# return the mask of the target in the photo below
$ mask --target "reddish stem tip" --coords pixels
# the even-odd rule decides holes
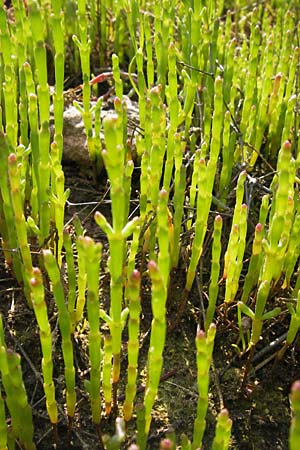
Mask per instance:
[[[8,157],[8,162],[9,164],[13,164],[16,163],[17,159],[16,155],[13,153],[11,153]]]
[[[40,273],[41,273],[39,268],[38,267],[34,267],[32,271],[33,275],[36,277],[40,275]]]
[[[258,223],[255,228],[256,233],[257,232],[261,232],[263,229],[263,225],[260,223]]]
[[[158,267],[155,261],[151,260],[150,262],[149,260],[148,266],[147,264],[148,270],[153,271],[159,270],[158,269]]]
[[[291,392],[293,393],[298,392],[300,391],[300,380],[296,380],[293,384],[291,388]]]
[[[160,450],[168,450],[173,448],[173,444],[171,440],[169,439],[163,439],[160,444]]]
[[[139,271],[135,269],[134,268],[133,272],[132,272],[130,277],[132,281],[136,282],[140,281],[141,277],[141,275]]]
[[[166,191],[163,187],[163,190],[162,188],[159,194],[161,198],[167,197],[168,195],[167,189]]]
[[[206,335],[205,331],[199,328],[197,330],[197,339],[204,339]]]
[[[291,145],[290,141],[286,140],[283,145],[283,149],[286,150],[290,151],[291,147]]]
[[[30,284],[32,287],[36,287],[39,283],[37,279],[35,278],[31,278],[30,280]]]
[[[223,417],[228,417],[229,413],[227,409],[225,408],[224,408],[220,411],[220,415]]]

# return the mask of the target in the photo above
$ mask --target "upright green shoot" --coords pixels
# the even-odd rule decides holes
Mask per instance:
[[[43,385],[46,398],[46,407],[53,429],[56,443],[58,439],[57,434],[58,411],[55,396],[55,390],[53,378],[52,340],[51,331],[48,319],[47,308],[45,301],[44,287],[41,272],[38,268],[33,268],[33,275],[30,281],[32,292],[32,302],[36,318],[39,328],[42,353],[42,370],[44,382]]]
[[[99,271],[102,246],[100,243],[96,244],[91,238],[85,237],[81,239],[84,250],[88,268],[87,277],[87,309],[89,325],[89,354],[91,369],[89,382],[86,382],[86,386],[90,397],[92,413],[92,419],[97,428],[98,432],[100,436],[101,407],[100,388],[100,369],[102,356],[101,347],[100,322],[99,315]]]
[[[62,349],[65,368],[66,392],[67,411],[69,422],[69,427],[71,428],[73,419],[75,412],[76,399],[75,386],[75,373],[73,351],[73,347],[71,337],[71,326],[70,315],[65,300],[64,291],[58,266],[54,256],[50,250],[44,250],[43,254],[45,266],[52,284],[53,293],[58,310],[58,318],[62,341]]]
[[[197,382],[199,395],[197,405],[197,415],[194,424],[194,428],[192,450],[195,450],[201,447],[206,424],[206,416],[208,405],[209,372],[211,362],[215,336],[216,332],[216,328],[215,324],[211,324],[206,333],[199,329],[196,336],[197,364]]]

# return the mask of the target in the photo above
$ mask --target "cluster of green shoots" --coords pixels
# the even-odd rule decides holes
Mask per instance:
[[[200,449],[204,435],[208,405],[209,374],[216,330],[214,322],[216,306],[222,304],[225,316],[234,307],[241,338],[240,352],[249,352],[243,384],[266,322],[280,314],[288,317],[289,325],[286,341],[277,355],[277,363],[293,343],[300,327],[300,274],[295,272],[300,253],[299,167],[300,163],[299,117],[299,63],[297,2],[276,0],[247,8],[247,2],[161,0],[157,2],[139,0],[111,2],[13,0],[13,10],[0,6],[0,222],[1,248],[8,266],[24,290],[29,308],[34,310],[39,330],[42,355],[41,369],[48,415],[57,441],[58,407],[53,376],[53,343],[46,302],[46,287],[49,282],[57,310],[63,358],[67,416],[71,430],[77,403],[74,356],[74,330],[87,319],[90,372],[85,384],[90,399],[92,420],[96,427],[101,448],[120,449],[126,439],[125,424],[137,416],[137,437],[131,449],[146,449],[152,415],[162,372],[164,347],[169,331],[177,327],[186,311],[188,298],[198,272],[208,230],[212,235],[210,276],[205,315],[201,319],[195,340],[198,392],[193,433],[181,436],[181,449]],[[62,167],[64,92],[66,49],[73,54],[67,66],[82,73],[82,102],[75,105],[81,112],[94,173],[101,177],[104,164],[110,185],[111,222],[100,212],[96,212],[95,221],[107,237],[109,248],[110,297],[108,310],[102,306],[100,284],[102,245],[86,235],[78,219],[73,219],[74,233],[64,226],[64,211],[67,198]],[[34,449],[31,410],[23,384],[19,356],[6,347],[1,320],[0,337],[0,362],[1,382],[11,422],[7,425],[3,399],[0,395],[0,449],[12,449],[16,438],[25,449]],[[152,318],[146,375],[147,380],[142,405],[136,408],[143,287],[145,280],[151,280]],[[92,77],[91,61],[96,57],[98,67],[111,66],[115,94],[114,113],[100,120],[102,97],[91,107]],[[126,70],[139,110],[139,133],[128,143],[126,105],[123,100],[125,86],[121,70],[129,59],[130,63]],[[166,302],[172,299],[172,274],[184,263],[185,276],[177,316],[170,324]],[[227,410],[223,408],[218,415],[212,449],[225,449],[229,447],[231,424]],[[294,416],[290,433],[290,449],[296,449],[299,435],[299,386],[296,382],[291,393]],[[118,398],[123,351],[122,338],[125,327],[128,335],[125,401],[120,405]],[[129,220],[132,179],[135,164],[140,166],[139,205],[135,216]],[[111,414],[118,415],[115,436],[102,436],[101,419]],[[47,57],[49,47],[53,57],[54,85],[50,90]],[[168,437],[161,442],[160,449],[176,448],[175,437]],[[275,307],[272,298],[280,288],[287,301]],[[251,318],[251,328],[246,335],[242,326],[244,316]],[[224,217],[229,213],[231,223],[224,240]],[[50,105],[53,105],[54,135],[50,133]],[[252,208],[254,195],[260,210]],[[257,178],[258,167],[267,173]],[[191,236],[188,247],[185,235]],[[140,260],[148,262],[143,268]]]

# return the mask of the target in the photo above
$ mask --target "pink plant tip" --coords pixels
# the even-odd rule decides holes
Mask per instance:
[[[220,411],[220,415],[225,418],[226,417],[228,417],[229,413],[227,409],[225,408],[224,408]]]
[[[141,275],[139,271],[135,269],[134,269],[132,273],[131,274],[130,279],[134,282],[136,282],[140,281],[141,277]]]
[[[158,269],[157,263],[155,261],[151,260],[151,262],[150,260],[147,266],[149,271],[157,271]]]
[[[263,229],[263,225],[260,223],[258,223],[255,228],[256,233],[257,232],[261,232]]]
[[[34,267],[32,271],[33,275],[36,277],[40,275],[40,273],[41,273],[39,268],[38,267]]]
[[[171,440],[169,439],[163,439],[160,444],[160,450],[168,450],[173,448],[173,444]]]
[[[34,287],[38,286],[39,282],[36,278],[31,278],[30,280],[30,284],[33,288]]]
[[[206,335],[205,331],[203,330],[199,327],[198,326],[197,333],[197,339],[205,339]]]
[[[122,103],[120,98],[118,97],[116,97],[114,101],[114,105],[118,107],[119,105],[120,107]]]
[[[292,385],[291,390],[292,393],[300,392],[300,380],[296,380]]]
[[[11,153],[8,157],[8,163],[11,164],[12,164],[16,163],[17,159],[17,156],[13,153]]]
[[[168,194],[167,189],[166,191],[163,187],[163,190],[162,188],[159,194],[161,198],[164,198],[168,196]]]

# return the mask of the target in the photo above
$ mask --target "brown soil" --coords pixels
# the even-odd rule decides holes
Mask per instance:
[[[299,348],[289,349],[280,363],[272,370],[273,361],[266,362],[266,358],[275,350],[264,356],[259,352],[287,330],[288,318],[283,316],[268,323],[264,331],[263,339],[256,351],[261,356],[251,367],[245,391],[241,394],[240,387],[247,355],[240,357],[233,346],[238,342],[238,332],[236,328],[236,308],[232,307],[225,313],[220,304],[216,314],[217,330],[212,369],[206,430],[203,449],[209,449],[213,438],[216,416],[222,407],[228,408],[233,423],[231,448],[242,450],[288,449],[288,436],[290,421],[289,392],[292,382],[300,377]],[[185,433],[191,438],[196,409],[197,395],[195,348],[195,335],[198,324],[203,322],[202,314],[209,278],[210,256],[208,251],[204,251],[200,274],[194,285],[183,316],[176,328],[168,334],[164,356],[164,379],[161,383],[158,397],[154,410],[148,448],[155,449],[171,427],[176,431],[178,449],[180,444],[180,434]],[[4,320],[7,346],[21,354],[23,375],[29,401],[32,406],[35,430],[35,440],[38,450],[48,450],[54,447],[53,433],[46,412],[41,373],[41,356],[38,331],[33,312],[27,307],[22,291],[5,266],[0,252],[0,310]],[[64,386],[63,363],[55,309],[53,300],[49,295],[48,302],[50,321],[55,339],[54,369],[57,397],[61,412],[58,425],[59,449],[99,449],[97,434],[92,422],[88,397],[84,387],[84,379],[88,377],[88,355],[86,345],[87,330],[83,327],[74,335],[74,348],[76,361],[78,405],[72,432],[71,442],[68,441],[68,429],[64,409]],[[73,165],[65,167],[66,186],[71,188],[70,204],[66,210],[66,220],[70,222],[74,213],[79,215],[89,236],[106,244],[105,237],[93,221],[93,211],[96,207],[109,216],[108,196],[105,180],[95,185],[88,171],[83,171]],[[139,386],[143,385],[151,319],[150,295],[145,286],[143,296],[142,345],[140,357],[140,371]],[[173,276],[172,295],[169,304],[169,322],[174,322],[184,280],[184,263]],[[104,418],[102,422],[103,432],[111,434],[114,429],[114,418]],[[134,439],[135,422],[128,424],[128,440],[125,447]],[[124,376],[120,385],[119,396],[123,395],[126,365],[125,355],[123,365]],[[102,292],[107,292],[109,279],[106,275],[103,279]],[[99,202],[99,205],[78,205],[87,202]],[[231,218],[229,213],[225,226],[229,226]],[[124,355],[126,340],[124,335]],[[137,399],[142,399],[142,392]]]

